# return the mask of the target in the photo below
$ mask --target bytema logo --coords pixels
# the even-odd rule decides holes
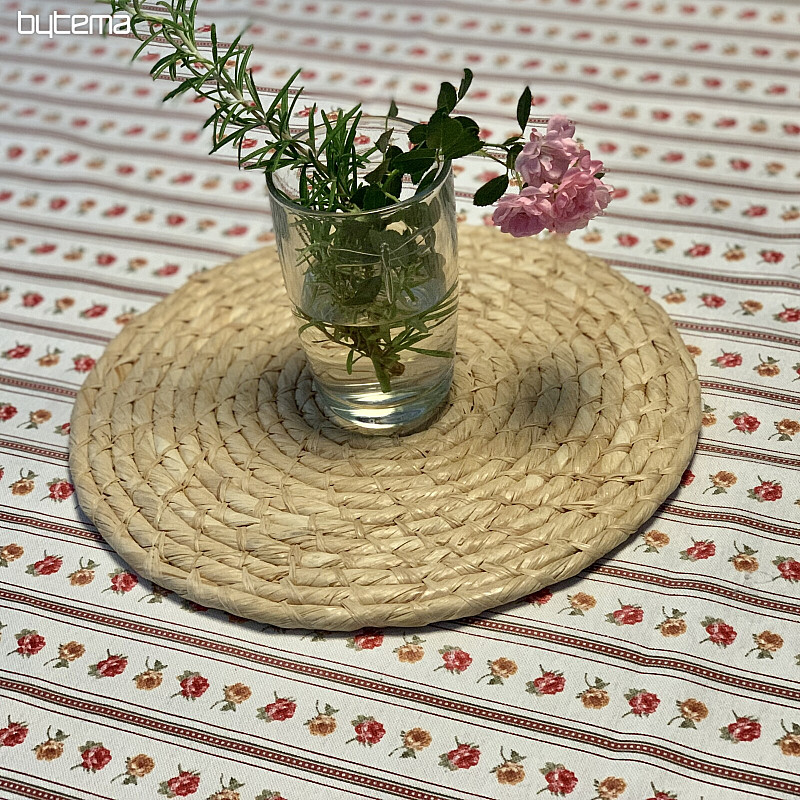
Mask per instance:
[[[101,33],[105,31],[114,34],[127,34],[131,33],[130,17],[126,15],[114,16],[107,14],[67,14],[54,11],[46,18],[48,25],[43,25],[42,20],[38,15],[30,14],[24,14],[18,10],[18,35],[46,35],[51,38],[55,35],[88,35],[95,32]]]

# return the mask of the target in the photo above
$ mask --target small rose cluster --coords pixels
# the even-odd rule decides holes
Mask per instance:
[[[550,118],[544,137],[534,127],[528,142],[516,158],[514,167],[524,182],[524,186],[518,195],[506,195],[499,200],[492,218],[493,223],[506,233],[519,237],[535,235],[546,229],[554,233],[565,234],[585,226],[589,221],[606,208],[611,199],[611,189],[601,181],[603,166],[601,161],[593,160],[588,150],[583,148],[574,140],[575,126],[564,116],[556,115]]]

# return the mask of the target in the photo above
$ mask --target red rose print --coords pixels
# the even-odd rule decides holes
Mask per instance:
[[[758,479],[762,482],[748,492],[750,497],[761,502],[773,502],[782,498],[782,487],[779,482],[769,481]]]
[[[480,757],[480,749],[474,745],[465,743],[457,744],[457,747],[450,751],[440,757],[440,764],[452,770],[464,769],[468,769],[478,764]]]
[[[275,701],[269,704],[264,707],[264,718],[275,721],[284,721],[293,717],[296,709],[296,704],[292,699],[286,698],[278,698],[277,695]]]
[[[95,360],[89,356],[85,355],[78,355],[73,360],[74,370],[78,372],[88,372],[95,366]]]
[[[740,413],[731,418],[736,429],[744,433],[752,433],[758,429],[760,425],[760,421],[755,417],[751,415]]]
[[[720,729],[723,738],[728,739],[734,742],[747,742],[757,740],[761,735],[761,725],[756,719],[745,716],[735,718],[735,721]]]
[[[5,404],[0,404],[0,421],[6,421],[14,417],[17,413],[16,407],[7,403],[3,403]]]
[[[633,235],[629,234],[620,234],[617,236],[617,240],[620,245],[624,247],[630,247],[636,245],[639,241],[637,237]]]
[[[36,292],[28,292],[23,295],[22,300],[22,305],[25,307],[34,307],[40,304],[44,299],[40,293]]]
[[[385,734],[385,727],[379,722],[370,717],[358,717],[353,723],[356,741],[362,744],[371,746],[378,743],[382,739]]]
[[[50,209],[55,211],[60,210],[66,206],[68,201],[62,197],[55,197],[57,198],[52,198],[49,205]]]
[[[28,570],[30,574],[37,575],[48,575],[53,574],[59,571],[62,565],[62,558],[59,556],[49,556],[45,555],[45,557],[31,565]]]
[[[541,666],[542,675],[534,680],[527,683],[527,692],[538,695],[554,695],[563,691],[565,686],[565,679],[561,673],[552,671],[544,671]]]
[[[128,208],[124,205],[117,204],[110,207],[103,212],[103,216],[108,217],[115,217],[123,215]],[[98,264],[99,263],[104,266],[107,265],[102,263],[98,260]],[[103,257],[106,257],[110,254],[103,254]]]
[[[742,212],[742,216],[753,217],[759,217],[765,215],[767,212],[767,207],[762,205],[752,205]]]
[[[86,771],[95,772],[106,766],[111,760],[111,752],[100,743],[87,742],[81,752],[81,765]]]
[[[176,184],[185,184],[191,182],[194,178],[193,173],[188,172],[184,172],[179,174],[172,178],[171,183]],[[184,218],[179,215],[173,215],[181,220],[174,224],[179,224],[184,221]],[[168,221],[169,223],[169,216]]]
[[[472,657],[465,651],[457,647],[448,647],[438,650],[442,656],[443,664],[435,669],[444,669],[451,673],[462,673],[472,664]]]
[[[779,557],[773,561],[777,568],[781,577],[791,582],[800,581],[800,562],[793,558],[789,558]]]
[[[56,245],[52,243],[43,243],[33,248],[31,252],[38,255],[41,254],[48,254],[56,250]]]
[[[9,159],[15,159],[21,156],[25,152],[22,148],[18,146],[12,146],[7,149],[7,155]]]
[[[667,110],[663,109],[657,109],[652,111],[651,115],[654,120],[659,121],[664,121],[668,120],[671,116],[671,112]]]
[[[711,363],[723,368],[728,368],[740,366],[742,363],[742,356],[738,353],[723,352],[720,356],[716,357]]]
[[[771,250],[761,250],[759,253],[763,261],[766,263],[774,264],[779,263],[784,260],[784,253],[779,251]]]
[[[552,592],[548,589],[542,589],[532,594],[527,596],[526,599],[529,603],[541,606],[549,602],[553,597]]]
[[[618,187],[613,190],[611,194],[612,198],[617,199],[622,199],[628,196],[629,192],[627,188],[622,187]]]
[[[62,480],[49,483],[49,499],[61,502],[62,501],[69,498],[74,492],[74,486],[70,482],[63,480]]]
[[[246,234],[249,227],[242,225],[233,226],[224,231],[224,235],[229,236],[240,236]]]
[[[706,618],[703,622],[705,629],[708,634],[708,639],[719,646],[726,647],[735,641],[737,634],[733,627],[718,619]]]
[[[599,144],[599,151],[605,154],[610,154],[615,152],[619,148],[615,142],[604,141]]]
[[[179,265],[175,264],[167,264],[154,271],[154,274],[160,277],[168,277],[173,275],[177,273],[180,269]]]
[[[796,135],[800,134],[800,125],[793,123],[784,123],[782,127],[785,133],[789,135]]]
[[[714,542],[710,541],[698,541],[681,553],[681,557],[694,561],[707,559],[714,556],[716,551]]]
[[[195,699],[200,697],[206,692],[209,687],[209,680],[197,673],[186,672],[179,678],[181,690],[177,693],[188,699]]]
[[[696,201],[694,196],[683,193],[675,194],[675,200],[677,205],[684,207],[691,207]]]
[[[547,788],[552,794],[562,796],[571,793],[577,785],[578,780],[573,772],[567,769],[562,765],[546,765],[551,768],[547,771],[543,770],[544,778],[547,783]]]
[[[46,641],[44,637],[40,635],[35,631],[23,631],[17,638],[17,647],[15,652],[23,656],[29,657],[36,654],[44,648]]]
[[[684,158],[684,153],[677,151],[669,151],[671,152],[664,153],[661,157],[661,161],[668,163],[676,163],[682,161]]]
[[[631,714],[638,716],[646,716],[654,713],[660,704],[660,700],[656,694],[641,690],[635,690],[631,689],[625,696],[629,703],[631,710],[624,715]]]
[[[169,796],[187,796],[196,792],[199,786],[200,780],[200,775],[189,771],[181,770],[178,775],[165,782],[165,785],[168,790],[163,793]]]
[[[185,217],[179,214],[171,214],[167,216],[167,224],[171,226],[176,226],[181,224],[185,221]]]
[[[11,747],[16,746],[24,742],[28,733],[28,728],[26,723],[16,722],[12,722],[9,717],[8,725],[0,730],[0,746],[7,747]]]
[[[138,583],[138,577],[130,572],[122,572],[111,575],[111,589],[116,593],[122,594],[132,590]]]
[[[27,345],[17,345],[4,352],[3,355],[6,359],[16,359],[23,358],[30,354],[31,350],[31,346]]]
[[[740,171],[747,171],[750,167],[750,162],[743,159],[730,159],[730,165],[733,170]]]
[[[734,118],[728,117],[719,118],[714,124],[718,128],[728,128],[735,127],[738,121]]]
[[[245,191],[251,187],[251,182],[247,180],[240,179],[233,182],[233,187],[235,191]]]
[[[100,266],[109,266],[113,264],[116,260],[116,256],[112,254],[108,253],[99,253],[96,258],[96,263]]]
[[[702,294],[701,299],[702,303],[708,307],[713,308],[718,308],[724,305],[726,301],[720,296],[713,294]]]
[[[796,322],[800,321],[800,308],[784,308],[784,310],[774,316],[775,319],[784,322]]]
[[[643,611],[641,607],[630,605],[622,605],[621,607],[610,614],[606,615],[608,620],[618,625],[633,625],[639,623],[643,620]]]
[[[710,245],[703,243],[698,243],[686,250],[684,254],[691,257],[700,257],[708,255],[711,251]]]
[[[108,305],[95,304],[79,313],[82,318],[95,318],[103,316],[108,311]]]
[[[357,635],[352,638],[352,646],[357,650],[369,650],[377,648],[383,644],[384,638],[383,633],[372,633],[364,632],[364,633]]]
[[[694,473],[687,469],[684,472],[681,478],[680,485],[685,487],[690,485],[694,481],[695,477]]]
[[[95,677],[114,677],[123,673],[127,666],[128,661],[126,656],[118,655],[112,655],[109,653],[107,658],[90,667],[89,674]]]

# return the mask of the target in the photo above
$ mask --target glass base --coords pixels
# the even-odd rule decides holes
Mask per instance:
[[[329,416],[340,427],[370,435],[385,435],[408,434],[419,430],[432,422],[448,395],[453,377],[452,363],[448,368],[437,373],[434,380],[428,383],[386,393],[379,390],[374,383],[331,386],[326,384],[315,376],[314,387],[321,402]]]

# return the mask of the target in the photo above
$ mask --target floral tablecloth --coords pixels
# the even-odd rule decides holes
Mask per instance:
[[[532,84],[539,113],[569,113],[590,151],[606,161],[616,197],[608,213],[571,237],[572,244],[604,257],[668,310],[697,360],[705,401],[701,444],[680,489],[634,539],[576,579],[475,619],[416,630],[329,634],[275,630],[186,603],[130,573],[77,509],[66,461],[71,405],[83,378],[120,327],[199,271],[273,241],[262,179],[237,170],[231,157],[208,158],[207,105],[187,99],[162,107],[166,82],[151,83],[146,63],[128,63],[135,44],[126,37],[18,35],[17,13],[98,11],[93,5],[26,2],[0,4],[0,624],[0,796],[66,800],[175,797],[251,800],[358,797],[439,800],[567,796],[581,800],[780,798],[800,795],[800,268],[800,41],[800,10],[793,0],[437,0],[201,0],[201,11],[229,38],[249,19],[258,82],[269,94],[299,65],[310,99],[381,111],[394,96],[405,116],[422,118],[435,102],[439,80],[457,80],[464,65],[477,75],[465,108],[499,136],[514,129],[514,102],[525,82]],[[481,161],[458,168],[459,209],[464,221],[483,225],[483,211],[470,206],[470,192],[489,175]]]

